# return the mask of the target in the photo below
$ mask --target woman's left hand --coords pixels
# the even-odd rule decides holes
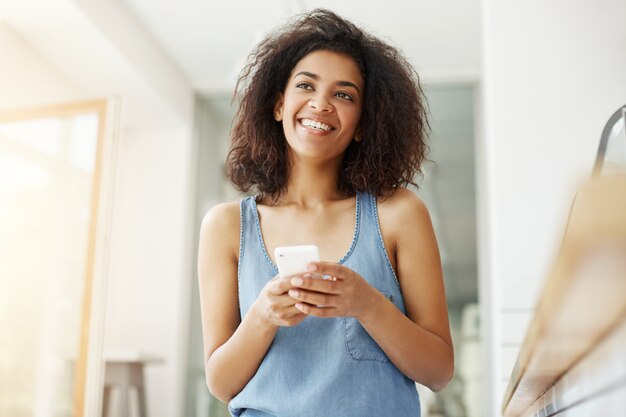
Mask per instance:
[[[288,294],[299,302],[294,305],[299,310],[308,315],[325,318],[334,317],[352,317],[359,318],[366,308],[378,293],[366,280],[354,271],[340,264],[328,263],[311,263],[308,268],[310,272],[292,278],[291,284],[297,288],[291,289]],[[327,279],[321,279],[324,275]]]

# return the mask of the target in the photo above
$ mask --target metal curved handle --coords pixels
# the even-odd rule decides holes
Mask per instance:
[[[626,125],[626,104],[620,108],[614,113],[606,124],[603,130],[600,143],[593,170],[592,177],[600,176],[602,167],[604,161],[610,135],[614,125],[615,125],[620,118],[624,118],[624,121]],[[626,146],[626,140],[624,145]]]

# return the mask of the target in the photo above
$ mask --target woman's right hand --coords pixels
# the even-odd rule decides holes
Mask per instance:
[[[294,307],[297,301],[288,295],[288,291],[294,287],[290,282],[293,276],[281,278],[277,275],[265,285],[257,299],[252,306],[263,321],[271,325],[288,327],[295,326],[301,322],[307,315]]]

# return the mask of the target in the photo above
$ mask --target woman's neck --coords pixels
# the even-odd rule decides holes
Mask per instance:
[[[291,164],[286,190],[279,198],[280,204],[295,204],[307,207],[315,206],[322,203],[344,199],[338,188],[338,184],[339,172],[341,168],[341,160],[333,162],[326,161],[318,164],[314,163],[301,161]]]

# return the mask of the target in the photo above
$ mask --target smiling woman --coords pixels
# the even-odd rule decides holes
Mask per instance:
[[[315,10],[273,33],[261,43],[242,72],[237,89],[242,98],[234,126],[227,166],[231,180],[240,191],[257,193],[238,202],[218,204],[205,215],[200,232],[198,267],[207,385],[214,395],[228,404],[233,416],[306,416],[333,415],[372,416],[420,416],[420,403],[415,381],[438,391],[446,385],[454,373],[453,354],[439,253],[428,211],[422,201],[406,187],[421,170],[428,124],[420,86],[414,70],[395,49],[327,10]],[[322,262],[314,262],[292,276],[280,276],[272,255],[276,246],[317,245]]]

